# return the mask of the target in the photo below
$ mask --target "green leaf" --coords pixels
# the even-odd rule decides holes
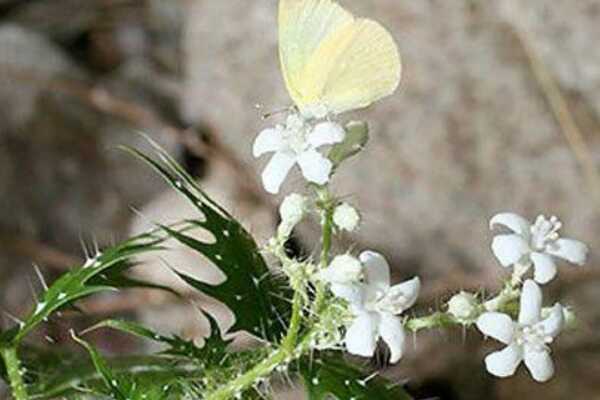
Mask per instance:
[[[104,379],[89,359],[82,360],[79,354],[72,351],[66,351],[62,352],[28,346],[22,346],[19,355],[25,373],[24,377],[31,399],[39,399],[74,398],[79,393],[93,393],[105,395],[108,391]],[[197,365],[192,365],[154,356],[128,356],[115,359],[107,359],[105,363],[117,379],[135,381],[137,387],[144,386],[151,389],[151,393],[161,393],[161,396],[148,398],[165,399],[163,388],[167,388],[171,398],[180,399],[182,394],[189,391],[181,384],[188,380],[194,380],[198,370]],[[4,366],[0,364],[0,373],[5,377]]]
[[[333,162],[334,166],[338,166],[342,162],[360,152],[367,144],[369,137],[369,132],[368,125],[366,122],[352,121],[345,126],[346,134],[344,141],[333,146],[329,153],[328,158]]]
[[[375,400],[409,400],[413,399],[399,385],[395,384],[380,376],[369,376],[359,369],[346,363],[340,353],[322,353],[313,360],[303,359],[300,364],[300,372],[307,390],[309,400],[327,400],[333,398],[339,400],[355,399],[360,400],[364,399]]]
[[[231,340],[224,340],[220,330],[216,321],[213,317],[204,312],[204,314],[209,321],[210,325],[210,334],[205,340],[204,346],[200,348],[195,345],[193,341],[187,340],[175,335],[170,337],[158,334],[147,328],[135,322],[119,320],[106,320],[101,322],[86,330],[86,332],[102,328],[109,328],[114,329],[164,344],[168,346],[166,350],[162,351],[160,354],[176,357],[182,357],[195,360],[204,367],[214,365],[221,361],[226,354],[227,347],[231,342]]]
[[[113,247],[104,250],[94,258],[89,260],[82,266],[64,274],[51,285],[42,295],[35,308],[13,334],[11,341],[18,343],[39,324],[44,321],[53,313],[79,299],[99,292],[114,290],[122,286],[129,287],[133,285],[133,281],[121,276],[132,264],[128,263],[129,259],[140,254],[161,249],[160,245],[164,238],[154,234],[144,234],[133,238]],[[136,282],[141,286],[159,287],[141,282]]]
[[[236,320],[230,331],[234,332],[244,330],[269,341],[278,341],[283,335],[286,328],[284,320],[289,316],[289,294],[270,272],[254,240],[238,221],[233,218],[229,213],[206,195],[194,180],[163,150],[153,143],[160,160],[157,161],[134,149],[127,150],[154,168],[170,185],[185,197],[198,209],[200,216],[198,220],[186,221],[191,225],[206,230],[212,234],[214,241],[201,241],[179,230],[164,226],[162,227],[171,237],[205,257],[225,274],[227,279],[222,283],[215,285],[202,282],[184,274],[178,273],[181,278],[193,287],[227,305],[235,313]]]
[[[112,369],[95,347],[73,334],[73,339],[85,348],[88,352],[91,358],[92,362],[104,385],[104,392],[100,388],[99,392],[109,395],[112,398],[119,400],[139,400],[143,399],[152,400],[157,400],[171,398],[175,395],[174,391],[178,392],[176,398],[180,398],[182,393],[178,390],[179,385],[176,381],[180,378],[169,373],[167,383],[159,381],[157,376],[152,374],[154,380],[143,379],[143,376],[137,373],[118,372]],[[166,365],[162,365],[163,372]],[[94,390],[92,386],[89,390]],[[143,366],[147,369],[148,365]]]

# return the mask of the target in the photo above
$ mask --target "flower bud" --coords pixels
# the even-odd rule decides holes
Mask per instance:
[[[284,199],[279,209],[281,218],[281,223],[278,229],[279,236],[288,236],[296,225],[304,218],[308,207],[308,201],[306,197],[295,193],[292,193]]]
[[[346,203],[344,203],[335,208],[333,216],[333,220],[336,226],[347,231],[351,232],[355,230],[358,225],[360,221],[360,216],[356,209]]]
[[[467,320],[474,319],[477,315],[478,302],[476,298],[473,294],[466,292],[461,291],[461,292],[453,296],[448,303],[448,312],[457,319],[462,321]]]
[[[362,277],[363,267],[358,259],[348,254],[344,254],[335,257],[327,268],[320,271],[319,275],[320,279],[330,283],[341,284],[353,283],[358,282]]]

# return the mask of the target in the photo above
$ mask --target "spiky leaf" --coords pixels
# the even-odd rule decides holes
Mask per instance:
[[[192,203],[196,207],[200,214],[198,219],[186,222],[211,233],[214,239],[210,241],[199,240],[180,230],[163,227],[169,235],[184,245],[198,252],[221,270],[226,276],[226,280],[220,284],[214,285],[202,282],[187,275],[179,273],[180,277],[193,287],[227,305],[235,315],[235,322],[230,331],[246,331],[267,340],[276,341],[280,339],[285,329],[284,320],[289,312],[289,305],[285,299],[289,297],[270,272],[254,240],[238,221],[203,192],[197,183],[164,151],[155,145],[159,160],[153,159],[134,149],[126,149],[150,165],[174,188]]]
[[[130,372],[114,370],[94,346],[73,334],[74,339],[87,350],[89,354],[95,369],[98,374],[104,387],[98,388],[94,381],[89,383],[87,389],[102,394],[108,395],[112,398],[119,400],[157,400],[173,398],[179,398],[182,394],[178,382],[180,377],[171,373],[162,377],[163,381],[159,380],[160,375],[154,375],[153,380],[149,380],[137,371],[132,369]],[[164,362],[159,366],[162,373],[166,372]],[[146,364],[145,368],[149,368]]]
[[[165,336],[157,333],[135,322],[120,320],[105,320],[91,327],[88,331],[103,328],[111,328],[166,345],[168,347],[160,353],[167,356],[180,357],[188,359],[192,359],[199,363],[204,367],[215,364],[222,360],[226,353],[227,347],[231,342],[231,340],[224,340],[217,323],[213,317],[206,313],[204,313],[210,324],[210,334],[205,340],[204,346],[201,348],[195,345],[193,341],[187,340],[175,335],[171,336]]]
[[[307,390],[309,400],[327,400],[331,399],[344,400],[352,399],[361,400],[365,399],[390,400],[411,400],[410,396],[399,385],[395,384],[380,376],[369,375],[358,368],[347,363],[339,353],[320,354],[315,360],[303,360],[300,364],[300,372]]]
[[[127,262],[133,257],[140,254],[160,249],[159,245],[164,238],[153,234],[145,234],[133,238],[115,246],[106,249],[94,258],[89,260],[82,266],[74,269],[58,278],[41,296],[35,308],[19,327],[13,331],[12,341],[18,342],[37,326],[55,312],[77,300],[98,292],[115,290],[123,285],[128,287],[132,286],[132,281],[121,276],[131,264]],[[141,282],[137,282],[139,286],[154,286]]]

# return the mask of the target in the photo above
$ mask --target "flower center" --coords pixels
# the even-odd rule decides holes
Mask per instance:
[[[408,301],[404,293],[400,292],[391,292],[385,293],[381,291],[377,295],[377,297],[373,307],[376,311],[384,312],[388,312],[396,315],[402,313],[404,310],[404,306]]]
[[[305,151],[309,148],[309,143],[305,140],[310,128],[301,117],[295,114],[291,114],[287,119],[285,128],[282,134],[287,145],[292,152],[299,154]]]
[[[555,215],[548,219],[544,215],[539,215],[536,220],[535,223],[531,228],[531,239],[533,248],[540,251],[545,250],[550,245],[554,243],[559,237],[558,231],[562,228],[562,224]]]
[[[526,326],[519,329],[515,335],[515,342],[520,346],[526,346],[536,351],[541,351],[548,350],[548,344],[552,343],[553,339],[550,335],[546,334],[543,325],[537,325],[535,326]]]

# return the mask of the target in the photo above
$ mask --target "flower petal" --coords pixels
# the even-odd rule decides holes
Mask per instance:
[[[380,313],[381,318],[379,324],[379,332],[382,338],[389,348],[391,353],[390,360],[391,363],[395,363],[399,361],[404,352],[405,334],[401,320],[397,317],[389,313]]]
[[[393,286],[389,289],[385,296],[379,303],[380,306],[393,314],[397,315],[414,305],[418,297],[420,290],[420,286],[421,286],[419,277],[415,277],[415,278]]]
[[[528,237],[530,233],[530,229],[531,225],[529,221],[517,214],[513,213],[506,212],[497,214],[491,219],[489,224],[491,230],[498,225],[502,225],[506,227],[516,233],[524,237]]]
[[[554,338],[560,333],[563,328],[564,324],[564,314],[562,305],[558,303],[552,307],[549,316],[539,323],[544,329],[545,334]]]
[[[515,325],[511,318],[506,314],[495,312],[486,312],[479,317],[476,323],[479,330],[485,335],[493,338],[503,343],[508,344],[512,341],[515,329]]]
[[[542,304],[542,293],[540,288],[533,280],[529,279],[524,282],[520,300],[520,310],[518,320],[520,324],[527,325],[531,325],[540,321]]]
[[[512,344],[500,351],[494,352],[485,357],[486,370],[487,369],[489,373],[498,377],[507,377],[513,375],[523,358],[522,354],[522,350],[517,344]]]
[[[259,157],[264,154],[269,152],[273,152],[277,151],[282,148],[283,140],[281,128],[277,127],[278,128],[269,128],[264,130],[259,133],[254,142],[253,147],[253,153],[254,157]]]
[[[361,306],[364,302],[364,285],[356,284],[346,284],[334,283],[329,287],[334,295],[343,299],[356,306]]]
[[[346,347],[349,353],[365,357],[372,357],[375,351],[378,338],[379,315],[375,313],[364,312],[359,314],[358,314],[346,333],[345,340]]]
[[[579,241],[572,239],[559,238],[554,244],[547,247],[546,251],[550,254],[564,259],[575,264],[582,265],[585,263],[587,257],[588,249],[587,245]]]
[[[364,267],[365,278],[370,290],[385,292],[390,288],[390,268],[385,258],[379,253],[371,251],[365,251],[360,254],[359,259],[362,263]]]
[[[494,237],[491,248],[498,261],[505,267],[512,265],[520,261],[524,256],[530,252],[530,248],[526,240],[522,237],[516,234],[506,234],[502,235],[498,235]]]
[[[320,185],[324,184],[328,182],[332,167],[332,162],[313,149],[301,153],[298,157],[298,162],[302,171],[303,175],[308,181],[316,183]]]
[[[525,348],[524,360],[526,365],[534,379],[539,382],[545,382],[552,378],[554,374],[554,364],[550,356],[550,352],[546,350],[538,351]]]
[[[309,144],[316,148],[325,145],[329,145],[338,143],[343,141],[345,137],[345,132],[344,128],[340,125],[336,123],[330,122],[323,122],[316,125],[312,131],[307,135],[307,140]]]
[[[534,280],[539,283],[543,284],[547,283],[553,279],[556,275],[557,270],[554,261],[551,256],[542,253],[534,252],[530,256],[532,261],[534,265]]]
[[[262,174],[263,187],[270,193],[275,194],[279,192],[280,187],[290,170],[296,162],[295,158],[291,155],[281,152],[276,152],[271,159],[265,168]]]

